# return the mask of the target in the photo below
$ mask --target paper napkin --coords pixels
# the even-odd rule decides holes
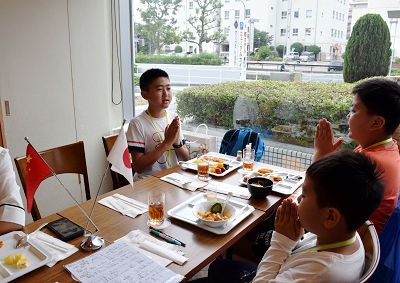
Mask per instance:
[[[182,188],[187,189],[191,191],[194,191],[199,188],[203,187],[207,185],[207,183],[202,181],[198,180],[196,175],[192,177],[193,176],[185,176],[179,173],[172,173],[170,174],[165,176],[159,179],[175,185]]]
[[[142,214],[148,211],[148,205],[138,201],[131,198],[129,198],[120,194],[114,194],[98,201],[99,203],[103,205],[119,212],[124,215],[134,218],[138,215]]]
[[[34,241],[34,243],[40,246],[51,254],[52,258],[51,261],[46,266],[50,267],[54,266],[57,262],[66,258],[79,250],[74,246],[40,231],[36,231],[30,235],[29,241]]]
[[[217,181],[212,180],[207,187],[207,189],[216,192],[224,194],[229,194],[227,193],[232,192],[232,195],[236,197],[247,199],[249,199],[251,196],[250,192],[248,191],[247,187],[237,186]]]
[[[185,254],[180,250],[181,246],[171,244],[164,241],[159,240],[144,232],[140,230],[133,230],[123,237],[115,241],[123,240],[137,248],[143,253],[161,265],[166,266],[172,262],[176,262],[176,263],[181,265],[189,259],[183,255]]]

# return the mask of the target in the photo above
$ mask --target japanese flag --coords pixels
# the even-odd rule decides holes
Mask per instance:
[[[111,170],[112,170],[124,176],[133,187],[133,177],[131,163],[126,136],[122,127],[120,132],[107,158],[107,159],[112,165]]]

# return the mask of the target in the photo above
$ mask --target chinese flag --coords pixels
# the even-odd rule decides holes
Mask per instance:
[[[28,144],[26,151],[26,189],[27,205],[28,213],[30,213],[32,207],[34,195],[39,185],[51,172],[50,170],[30,144]]]

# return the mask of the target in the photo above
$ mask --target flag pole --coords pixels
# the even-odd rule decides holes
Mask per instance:
[[[56,173],[54,171],[49,165],[38,152],[31,143],[28,138],[29,137],[26,137],[24,138],[27,142],[38,155],[45,164],[49,169],[54,177],[57,179],[60,184],[65,190],[69,195],[78,207],[90,222],[95,227],[96,231],[89,236],[91,236],[98,232],[99,230],[98,228],[87,214],[83,208],[82,208],[78,202],[71,193],[65,186],[58,177]]]

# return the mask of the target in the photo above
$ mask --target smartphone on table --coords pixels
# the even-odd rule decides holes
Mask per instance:
[[[47,224],[47,227],[52,231],[59,237],[64,241],[69,241],[83,235],[84,231],[84,229],[67,218],[64,217],[57,220],[51,222]]]

